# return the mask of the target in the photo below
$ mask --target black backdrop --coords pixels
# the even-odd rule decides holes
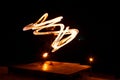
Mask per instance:
[[[95,57],[94,68],[99,71],[113,72],[118,71],[115,65],[119,66],[119,63],[116,62],[117,57],[115,53],[112,52],[112,25],[113,27],[112,20],[112,6],[104,2],[85,2],[79,1],[81,2],[75,1],[77,2],[71,1],[67,2],[63,1],[56,1],[56,2],[44,0],[29,1],[27,2],[18,0],[18,1],[8,5],[4,10],[3,12],[4,18],[2,19],[3,23],[3,30],[7,31],[2,33],[6,35],[2,38],[5,45],[1,46],[5,49],[1,52],[0,56],[0,60],[1,64],[8,65],[10,65],[14,63],[20,63],[33,62],[39,59],[42,52],[51,50],[50,45],[52,41],[54,39],[53,35],[47,36],[34,36],[32,32],[34,32],[32,30],[23,32],[22,29],[24,26],[30,23],[34,22],[40,18],[44,13],[48,12],[49,16],[48,15],[48,19],[51,19],[59,16],[63,16],[63,20],[61,22],[67,26],[70,26],[70,28],[76,28],[80,31],[76,38],[71,42],[62,48],[55,52],[54,57],[53,55],[53,60],[61,61],[76,62],[83,64],[88,64],[88,57],[91,56]]]

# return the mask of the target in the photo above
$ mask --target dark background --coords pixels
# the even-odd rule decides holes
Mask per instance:
[[[39,60],[41,60],[40,57],[41,54],[46,51],[50,52],[51,49],[50,46],[51,43],[54,39],[53,35],[45,36],[37,36],[33,35],[32,30],[26,31],[22,31],[22,28],[28,24],[37,21],[43,14],[47,12],[48,14],[48,19],[51,19],[59,16],[63,16],[63,20],[60,22],[62,23],[66,26],[70,26],[70,28],[76,28],[80,31],[76,38],[71,42],[65,46],[61,48],[53,54],[51,54],[52,60],[61,61],[72,62],[76,62],[82,64],[89,64],[88,57],[92,56],[96,59],[93,63],[93,68],[96,72],[97,71],[115,74],[118,72],[119,68],[119,62],[117,61],[118,57],[116,53],[113,52],[112,43],[112,28],[113,24],[112,19],[113,15],[112,12],[113,6],[106,2],[96,2],[68,1],[55,1],[39,0],[35,1],[31,0],[27,2],[18,0],[15,2],[11,3],[5,7],[3,13],[4,17],[2,20],[3,21],[2,26],[4,32],[2,33],[5,35],[3,39],[3,46],[1,46],[5,49],[1,52],[0,57],[0,61],[1,65],[7,65],[32,62]]]

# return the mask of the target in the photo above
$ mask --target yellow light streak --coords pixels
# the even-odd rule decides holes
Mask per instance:
[[[30,29],[34,30],[33,33],[35,35],[45,35],[52,34],[57,35],[57,36],[51,45],[53,49],[52,48],[52,52],[54,52],[58,50],[60,48],[64,46],[70,42],[76,37],[79,32],[79,30],[77,29],[69,29],[69,26],[68,26],[65,28],[64,24],[60,23],[57,22],[59,22],[64,18],[61,16],[54,18],[50,20],[44,21],[47,19],[48,15],[48,13],[45,13],[39,20],[34,23],[31,23],[24,27],[23,30],[23,31],[30,30]],[[56,27],[60,27],[60,30],[58,31],[54,31],[40,32],[42,29],[49,28],[53,28],[54,29]],[[65,35],[70,35],[64,38],[62,37]]]

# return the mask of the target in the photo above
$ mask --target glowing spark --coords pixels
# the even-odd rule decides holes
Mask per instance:
[[[69,29],[69,26],[68,26],[65,28],[64,24],[58,23],[59,22],[60,22],[63,17],[61,16],[55,18],[47,21],[45,21],[48,16],[48,13],[45,13],[37,22],[33,23],[32,23],[28,25],[23,28],[23,31],[30,30],[30,29],[34,30],[33,33],[35,35],[43,35],[52,34],[57,35],[57,36],[51,45],[53,49],[52,52],[54,52],[58,50],[60,48],[67,44],[74,39],[79,32],[79,30],[77,29]],[[53,28],[54,29],[56,27],[60,27],[60,30],[59,31],[55,31],[41,32],[40,31],[45,28]],[[68,35],[69,33],[69,36],[65,38],[63,38],[64,35]]]
[[[47,52],[43,54],[43,58],[45,58],[49,55],[48,54]]]
[[[93,58],[91,56],[89,59],[90,62],[93,62]]]

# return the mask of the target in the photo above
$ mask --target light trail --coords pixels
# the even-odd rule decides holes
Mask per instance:
[[[23,28],[23,31],[30,30],[30,29],[34,30],[33,33],[35,35],[45,35],[52,34],[57,35],[57,36],[51,45],[53,49],[52,48],[52,52],[54,52],[58,50],[60,48],[64,46],[70,42],[76,37],[79,32],[79,30],[77,29],[69,29],[69,26],[68,26],[65,28],[64,24],[60,23],[57,22],[59,22],[64,18],[61,16],[55,18],[50,20],[44,21],[47,19],[48,15],[48,13],[45,13],[37,22],[28,24],[28,25]],[[50,31],[44,32],[39,32],[43,29],[48,28],[53,28],[54,29],[56,27],[60,27],[60,30],[58,31],[52,31],[54,30]],[[65,35],[70,35],[64,38],[62,37]]]

